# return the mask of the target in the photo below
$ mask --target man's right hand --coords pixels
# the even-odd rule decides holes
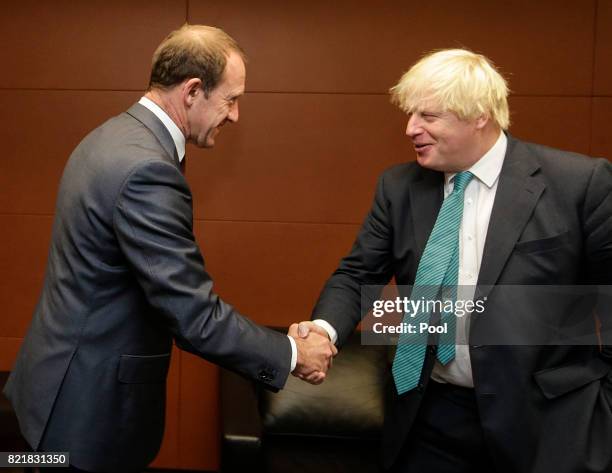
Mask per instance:
[[[297,348],[297,364],[292,374],[312,384],[319,384],[323,382],[326,376],[327,371],[331,367],[332,359],[337,354],[337,350],[326,334],[324,335],[317,331],[311,330],[305,335],[303,327],[298,332],[298,324],[292,324],[289,328],[288,335],[295,340]]]

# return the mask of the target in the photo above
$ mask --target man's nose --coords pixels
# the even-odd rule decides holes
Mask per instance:
[[[227,119],[233,123],[237,122],[239,118],[239,108],[238,103],[237,101],[232,104]]]
[[[413,137],[419,134],[421,126],[419,116],[415,113],[409,114],[408,122],[406,128],[406,135],[412,138]]]

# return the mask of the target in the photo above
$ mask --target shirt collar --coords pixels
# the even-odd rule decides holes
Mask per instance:
[[[477,178],[491,189],[500,175],[506,152],[507,146],[507,138],[504,132],[501,130],[500,135],[494,145],[468,170]],[[445,183],[447,186],[457,173],[445,173]]]
[[[185,145],[186,141],[184,135],[178,127],[165,111],[149,98],[142,96],[138,103],[142,105],[152,112],[163,124],[170,134],[174,142],[177,152],[179,162],[182,162],[185,155]]]

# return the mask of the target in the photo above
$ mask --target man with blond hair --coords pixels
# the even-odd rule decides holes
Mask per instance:
[[[508,134],[509,120],[507,83],[486,57],[463,49],[435,51],[417,62],[391,90],[393,102],[408,114],[406,133],[414,146],[416,161],[392,167],[380,176],[372,206],[353,247],[326,284],[313,311],[313,322],[300,322],[299,333],[320,332],[340,347],[370,307],[361,305],[361,290],[372,285],[385,285],[394,277],[398,286],[413,286],[412,298],[427,286],[473,288],[473,295],[488,303],[483,314],[456,321],[452,342],[445,344],[431,337],[420,345],[400,342],[395,353],[389,379],[393,399],[386,414],[383,436],[383,464],[389,471],[405,473],[468,473],[485,472],[531,473],[612,472],[612,346],[598,346],[595,330],[584,345],[544,345],[551,332],[531,343],[519,337],[506,344],[499,342],[502,329],[515,319],[524,321],[528,333],[542,321],[532,317],[552,313],[553,330],[562,326],[567,308],[558,304],[553,311],[524,314],[519,302],[503,311],[489,310],[503,299],[503,286],[612,284],[612,165],[605,161],[521,141]],[[438,324],[446,314],[433,313],[426,316]],[[467,344],[458,339],[462,332],[469,334]],[[562,294],[566,303],[573,296]]]
[[[213,146],[222,125],[239,120],[238,101],[245,88],[244,54],[234,40],[220,29],[187,24],[169,35],[154,53],[149,88],[137,104],[93,131],[78,145],[66,165],[59,190],[48,265],[42,295],[5,390],[15,409],[24,437],[36,452],[69,452],[70,471],[112,472],[141,471],[156,457],[163,436],[166,384],[173,339],[178,347],[244,375],[273,390],[282,388],[289,373],[322,381],[336,349],[325,336],[298,338],[295,325],[290,331],[291,337],[256,325],[216,295],[194,236],[191,193],[183,172],[186,141],[207,149]]]

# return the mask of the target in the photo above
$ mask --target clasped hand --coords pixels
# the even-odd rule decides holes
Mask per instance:
[[[295,368],[291,374],[312,384],[321,384],[325,379],[328,370],[331,366],[333,357],[338,353],[337,349],[334,344],[330,341],[329,336],[323,328],[312,322],[307,321],[293,324],[289,327],[288,335],[295,340],[297,348],[297,363]]]

